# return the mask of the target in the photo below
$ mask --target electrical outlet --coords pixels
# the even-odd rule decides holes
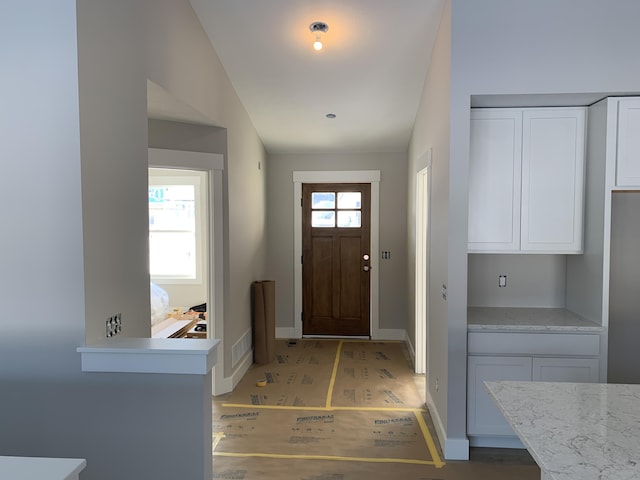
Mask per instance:
[[[384,259],[390,259],[391,257],[391,252],[389,251],[382,251],[381,254],[381,258]]]
[[[499,275],[499,280],[498,284],[499,288],[503,288],[507,286],[507,275]]]
[[[444,284],[442,284],[441,291],[441,296],[446,302],[447,298],[447,286]]]
[[[435,380],[435,388],[436,392],[439,391],[439,381],[437,377]]]
[[[107,319],[106,324],[106,337],[109,338],[120,333],[122,329],[122,313],[118,313],[113,315]]]

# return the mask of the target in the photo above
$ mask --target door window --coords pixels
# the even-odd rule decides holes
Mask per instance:
[[[315,228],[361,228],[362,224],[361,217],[361,192],[312,192],[311,197],[311,226]]]

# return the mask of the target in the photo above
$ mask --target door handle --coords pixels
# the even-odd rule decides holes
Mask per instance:
[[[363,268],[364,271],[366,272],[372,270],[372,267],[368,266],[365,265]]]

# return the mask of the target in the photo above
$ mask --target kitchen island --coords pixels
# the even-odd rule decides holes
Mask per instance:
[[[543,480],[581,480],[594,479],[623,480],[640,478],[640,385],[497,381],[484,383],[509,424],[541,468]]]

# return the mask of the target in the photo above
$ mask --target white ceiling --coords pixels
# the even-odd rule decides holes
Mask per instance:
[[[406,152],[442,10],[442,0],[191,0],[192,5],[266,148],[269,153],[297,152]],[[330,28],[324,36],[325,49],[318,53],[311,48],[314,37],[308,27],[314,21],[326,22]],[[325,117],[332,112],[338,117],[332,120]]]

